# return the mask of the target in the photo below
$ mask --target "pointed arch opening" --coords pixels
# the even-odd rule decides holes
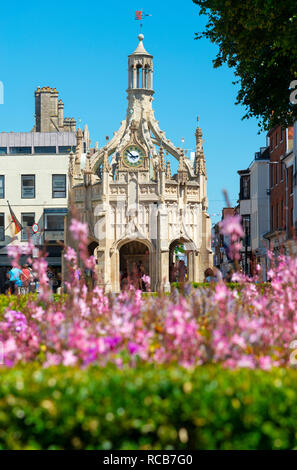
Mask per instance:
[[[170,283],[175,282],[186,282],[189,278],[189,256],[192,250],[190,244],[185,239],[181,238],[182,239],[177,239],[172,242],[169,247],[169,277]]]
[[[144,243],[135,239],[135,241],[127,241],[119,250],[120,260],[120,284],[121,290],[125,290],[131,285],[140,290],[146,291],[147,287],[145,281],[143,280],[143,276],[150,276],[150,248]]]

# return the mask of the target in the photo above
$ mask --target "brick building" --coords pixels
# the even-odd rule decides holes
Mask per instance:
[[[289,242],[293,236],[293,167],[294,163],[293,150],[293,126],[286,129],[281,126],[277,126],[268,132],[268,139],[270,154],[270,186],[269,190],[270,194],[270,231],[264,236],[271,244],[276,255],[278,254],[281,248],[288,248]]]

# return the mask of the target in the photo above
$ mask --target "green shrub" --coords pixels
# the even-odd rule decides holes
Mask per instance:
[[[213,366],[201,367],[191,371],[176,367],[165,368],[151,367],[118,370],[111,366],[104,369],[93,367],[84,370],[62,367],[39,369],[31,365],[24,368],[0,370],[0,449],[168,449],[294,449],[297,445],[297,370],[275,369],[271,371],[240,369],[232,371]]]
[[[209,283],[207,282],[193,282],[191,283],[193,287],[193,288],[198,289],[196,288],[210,289],[214,290],[216,285],[216,282]],[[241,284],[233,282],[226,283],[227,287],[232,290],[236,289],[240,292],[245,286],[245,284]],[[187,285],[187,283],[174,282],[172,283],[171,284],[171,289],[176,288],[180,291],[183,291],[184,289]],[[255,284],[261,293],[264,293],[266,288],[271,288],[271,284],[270,283],[266,283],[262,282],[264,283],[257,283]]]
[[[29,299],[30,300],[36,300],[37,298],[37,293],[29,293],[31,294],[19,295],[7,295],[1,294],[0,297],[0,316],[9,305],[11,309],[18,310],[22,310],[26,305]],[[53,301],[55,302],[59,302],[59,301],[64,299],[66,294],[62,295],[58,294],[53,294]]]

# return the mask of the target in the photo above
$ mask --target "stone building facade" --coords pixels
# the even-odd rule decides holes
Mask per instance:
[[[75,151],[78,144],[81,150],[80,159],[83,166],[87,150],[94,151],[89,149],[90,139],[87,124],[82,131],[64,124],[74,121],[70,119],[63,120],[63,113],[59,115],[60,123],[65,122],[58,128],[58,103],[63,103],[58,98],[58,92],[55,88],[47,87],[39,87],[35,92],[35,125],[31,132],[0,132],[0,292],[5,293],[7,279],[6,274],[11,266],[11,260],[8,255],[7,249],[9,245],[27,245],[29,231],[35,245],[46,252],[48,265],[59,280],[62,267],[62,249],[61,244],[64,240],[64,221],[68,208],[68,178],[69,160],[71,151]],[[19,233],[15,234],[14,228],[7,200],[23,228]],[[33,236],[32,226],[36,222],[40,228]],[[26,261],[26,257],[21,257],[21,264]]]
[[[204,153],[202,146],[202,133],[199,126],[196,130],[196,146],[195,159],[193,163],[185,155],[183,150],[172,143],[160,128],[153,111],[153,56],[146,51],[143,45],[143,35],[139,35],[139,44],[134,53],[129,56],[128,65],[128,107],[126,117],[122,122],[120,128],[105,146],[96,150],[93,154],[87,153],[85,168],[81,170],[79,138],[75,154],[70,160],[69,175],[72,198],[83,220],[88,222],[90,237],[89,251],[97,257],[97,281],[108,290],[118,292],[121,287],[121,277],[133,270],[133,265],[141,263],[144,267],[145,273],[151,277],[151,290],[162,288],[169,290],[173,277],[177,246],[184,254],[183,263],[185,264],[186,278],[190,281],[203,281],[205,269],[212,265],[211,239],[211,229],[206,188],[207,179]],[[171,158],[177,159],[178,164],[177,174],[171,175]]]

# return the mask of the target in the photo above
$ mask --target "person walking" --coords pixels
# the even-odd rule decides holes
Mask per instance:
[[[208,283],[214,281],[216,281],[216,278],[212,269],[211,268],[207,268],[204,273],[204,282]]]
[[[22,282],[21,277],[22,273],[21,269],[20,269],[16,267],[12,267],[8,273],[9,284],[9,288],[10,294],[16,294],[20,293],[20,289],[22,285]]]
[[[22,282],[21,290],[22,294],[26,294],[29,292],[30,278],[30,271],[28,265],[29,264],[24,264],[21,270],[21,273],[20,278]]]

